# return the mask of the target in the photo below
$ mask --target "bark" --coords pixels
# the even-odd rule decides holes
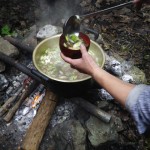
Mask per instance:
[[[28,130],[26,134],[22,144],[21,149],[26,150],[38,150],[40,144],[44,134],[47,126],[54,110],[56,105],[57,100],[57,96],[52,92],[51,91],[51,90],[47,88],[46,91],[46,93],[44,99],[43,99],[39,109]]]

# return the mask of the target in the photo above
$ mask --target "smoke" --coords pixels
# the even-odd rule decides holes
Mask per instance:
[[[38,23],[45,25],[46,24],[58,25],[62,25],[62,20],[66,20],[68,18],[72,15],[79,14],[81,14],[81,9],[80,4],[81,0],[38,0],[39,2],[39,8],[40,6],[39,12],[39,16],[40,16],[38,20]]]

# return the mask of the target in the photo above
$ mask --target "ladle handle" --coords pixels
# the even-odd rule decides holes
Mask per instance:
[[[132,2],[134,1],[131,1],[118,5],[108,8],[98,11],[91,13],[83,15],[80,16],[81,19],[90,18],[88,17],[96,16],[96,15],[109,12],[113,10],[122,8],[126,6],[128,6],[134,3]]]
[[[83,30],[85,31],[89,31],[87,32],[94,34],[94,40],[97,40],[99,36],[99,32],[95,30],[89,28],[85,28],[84,26]]]

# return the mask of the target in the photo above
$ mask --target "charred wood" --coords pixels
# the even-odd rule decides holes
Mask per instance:
[[[5,121],[8,122],[10,121],[20,106],[23,102],[35,89],[39,84],[37,81],[33,81],[28,87],[27,86],[25,90],[19,99],[14,106],[10,109],[9,110],[5,117],[4,118]]]
[[[1,107],[0,110],[0,117],[4,115],[13,105],[16,100],[19,99],[20,95],[22,91],[22,88],[19,89],[21,90],[18,90],[17,94],[12,96],[7,100],[6,101]]]

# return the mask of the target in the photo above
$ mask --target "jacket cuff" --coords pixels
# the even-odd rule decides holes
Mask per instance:
[[[133,105],[135,105],[136,102],[139,96],[143,90],[146,86],[147,85],[141,84],[140,85],[136,85],[131,91],[128,96],[125,103],[125,107],[130,111]]]

